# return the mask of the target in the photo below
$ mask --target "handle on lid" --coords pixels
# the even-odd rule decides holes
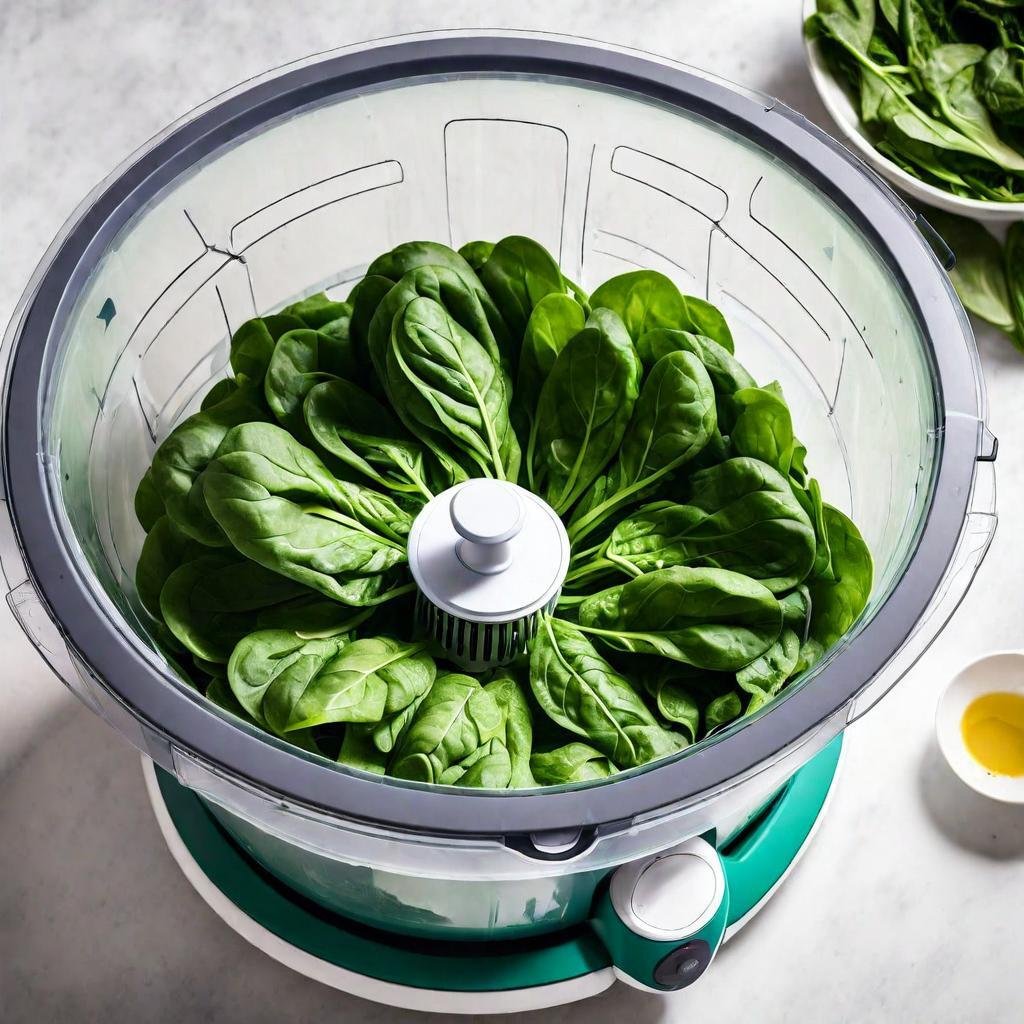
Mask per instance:
[[[522,529],[524,520],[524,509],[521,501],[513,488],[504,486],[500,481],[482,479],[471,481],[457,491],[450,501],[450,513],[453,526],[461,538],[456,547],[456,552],[461,562],[471,571],[486,575],[498,574],[508,568],[512,560],[512,542]]]

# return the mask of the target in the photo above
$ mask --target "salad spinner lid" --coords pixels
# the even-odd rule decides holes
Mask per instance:
[[[570,551],[569,539],[559,517],[542,499],[513,483],[491,479],[475,479],[458,484],[433,498],[418,514],[408,538],[408,557],[412,576],[424,597],[443,611],[469,621],[491,624],[515,621],[542,608],[558,593],[567,571]]]

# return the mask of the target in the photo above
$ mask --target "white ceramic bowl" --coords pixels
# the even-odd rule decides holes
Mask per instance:
[[[1011,650],[992,653],[967,664],[950,682],[939,701],[936,714],[936,731],[939,748],[955,774],[972,789],[990,798],[1007,803],[1024,803],[1024,776],[1014,777],[994,774],[986,770],[966,749],[961,730],[962,717],[969,704],[978,697],[992,692],[1006,692],[1024,695],[1024,651]]]
[[[877,151],[862,127],[856,110],[850,98],[828,68],[819,44],[803,36],[811,78],[826,109],[851,147],[877,172],[902,191],[924,203],[959,215],[992,222],[1006,222],[1024,219],[1024,203],[1008,203],[962,198],[928,184],[908,173]],[[803,21],[817,10],[816,0],[803,0]]]

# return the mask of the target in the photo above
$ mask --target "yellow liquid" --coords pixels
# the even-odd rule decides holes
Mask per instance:
[[[994,774],[1017,777],[1024,775],[1024,695],[1005,692],[994,692],[978,697],[969,704],[962,717],[961,731],[968,752],[988,771]]]

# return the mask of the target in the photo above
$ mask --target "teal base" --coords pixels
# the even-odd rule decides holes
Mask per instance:
[[[163,770],[149,767],[151,799],[163,832],[179,864],[206,900],[230,924],[270,954],[309,975],[358,994],[392,1004],[460,1012],[523,1010],[582,998],[608,986],[614,977],[610,955],[589,924],[534,938],[491,942],[422,941],[358,924],[330,912],[284,885],[241,850],[220,826],[198,797]],[[741,925],[772,892],[800,853],[823,810],[839,760],[842,737],[838,737],[787,782],[745,828],[718,851],[729,882],[727,932]],[[512,998],[477,1002],[483,993],[506,994]],[[519,998],[526,991],[536,997]]]

